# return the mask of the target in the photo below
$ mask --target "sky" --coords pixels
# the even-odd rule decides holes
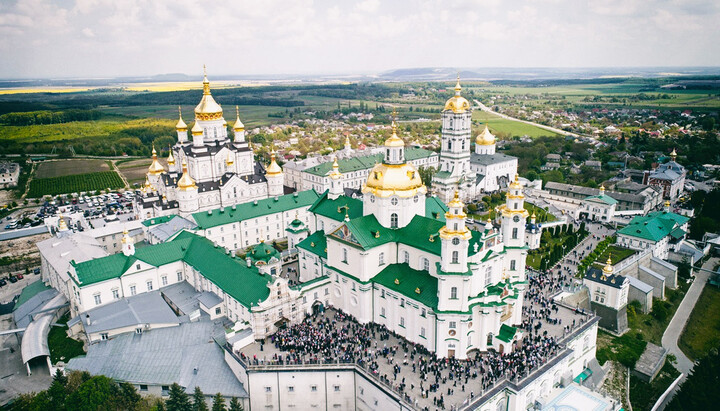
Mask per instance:
[[[0,78],[118,77],[172,73],[201,74],[204,63],[211,75],[343,74],[371,74],[393,69],[421,67],[574,67],[701,66],[720,66],[720,0],[481,0],[232,0],[1,0],[0,7]]]

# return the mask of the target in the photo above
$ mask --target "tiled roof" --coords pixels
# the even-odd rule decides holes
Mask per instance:
[[[685,224],[690,218],[669,212],[655,212],[644,216],[637,216],[625,227],[618,231],[619,234],[640,238],[653,241],[658,241],[667,236],[677,228]]]
[[[272,278],[268,275],[262,275],[253,267],[248,268],[243,262],[225,253],[222,248],[215,247],[211,241],[203,237],[185,231],[181,233],[174,239],[168,242],[136,249],[135,255],[127,256],[121,253],[76,264],[75,267],[80,287],[119,277],[124,273],[138,260],[157,267],[176,261],[183,261],[196,269],[206,278],[246,307],[250,307],[257,304],[259,300],[265,300],[269,294],[267,284]]]
[[[354,171],[370,169],[376,164],[381,162],[385,156],[381,153],[377,154],[341,159],[338,160],[339,170],[342,173],[354,172]],[[421,158],[427,158],[438,154],[434,152],[420,148],[408,147],[405,150],[405,157],[407,161],[412,161]],[[328,161],[315,166],[307,168],[304,172],[319,176],[326,176],[332,169],[333,161]]]
[[[385,287],[390,290],[398,292],[412,300],[419,302],[433,309],[437,309],[438,301],[437,293],[438,283],[438,279],[425,271],[421,271],[410,268],[408,264],[402,264],[391,264],[374,277],[373,276],[372,281]]]
[[[325,234],[323,230],[319,230],[309,236],[301,242],[297,244],[297,248],[300,248],[308,251],[322,258],[327,259],[327,242]]]
[[[230,207],[219,208],[214,210],[194,213],[192,216],[198,225],[198,229],[205,229],[246,220],[262,216],[286,211],[313,204],[320,197],[313,189],[299,192],[285,195],[274,198],[270,198],[247,203],[240,204]]]

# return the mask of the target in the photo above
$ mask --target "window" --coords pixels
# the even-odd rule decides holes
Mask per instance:
[[[449,324],[449,328],[451,329],[455,329],[456,327],[456,322],[454,321],[450,321]]]
[[[96,305],[100,305],[102,303],[101,300],[101,296],[98,294],[97,294],[93,296]]]
[[[421,337],[425,337],[425,334],[426,332],[424,327],[421,327],[420,331],[420,335]]]
[[[453,251],[452,254],[451,262],[454,264],[457,264],[459,261],[459,256],[458,251]]]
[[[380,316],[383,317],[385,317],[386,314],[385,309],[386,308],[382,307],[381,308]]]
[[[265,391],[266,392],[270,392],[272,391],[270,386],[266,386],[264,387]]]
[[[515,271],[516,269],[516,260],[511,260],[510,265],[510,269],[511,271]]]
[[[356,289],[356,287],[355,282],[352,282],[351,287],[352,291],[355,291]]]
[[[427,258],[423,258],[422,261],[423,270],[428,271],[429,271],[430,265],[429,260]]]
[[[169,394],[170,387],[168,386],[162,386],[162,396],[168,396]]]
[[[403,259],[404,263],[409,264],[409,261],[410,257],[408,252],[406,251],[404,251],[403,254]]]
[[[485,276],[485,284],[483,285],[487,286],[489,285],[491,281],[492,271],[490,266],[489,265],[486,269]]]
[[[119,290],[117,289],[113,289],[112,292],[113,299],[119,299]]]
[[[392,205],[394,206],[398,204],[398,198],[396,197],[392,197],[391,202]]]
[[[317,385],[311,385],[311,391],[313,392],[317,392]]]
[[[391,216],[391,228],[398,228],[398,217],[397,213],[392,213]]]
[[[384,254],[382,251],[379,255],[379,265],[381,265],[381,266],[385,264],[384,258]]]
[[[381,298],[385,298],[385,291],[383,288],[381,291]]]
[[[512,233],[512,239],[517,239],[518,237],[518,228],[513,228]]]
[[[153,290],[153,286],[152,281],[148,281],[146,282],[147,288],[148,291],[152,291]]]
[[[107,340],[108,338],[108,333],[102,333],[100,334],[101,340]]]
[[[421,310],[421,317],[425,318],[426,316],[426,310],[427,309],[423,308]]]
[[[218,315],[222,314],[221,313],[221,307],[217,307],[215,310],[215,314]]]
[[[457,287],[453,287],[451,288],[450,297],[452,299],[457,299]]]
[[[140,391],[148,391],[148,386],[146,385],[141,384],[140,387]]]
[[[136,287],[135,285],[131,285],[130,288],[130,294],[132,295],[136,295]]]
[[[400,317],[400,321],[399,325],[404,328],[405,326],[405,324],[404,317]]]
[[[335,392],[339,392],[340,390],[340,385],[334,385],[334,390]]]
[[[168,281],[167,276],[162,276],[161,279],[162,285],[164,286],[168,284]]]
[[[294,386],[288,386],[288,392],[294,392]]]
[[[183,279],[182,273],[183,272],[179,271],[177,273],[177,281],[182,281]]]
[[[139,264],[137,264],[136,267],[137,270],[140,270],[141,269],[141,265]]]
[[[400,307],[405,307],[405,302],[404,298],[401,298],[400,303]]]
[[[346,248],[343,248],[343,257],[342,262],[347,264],[348,262],[348,252]]]

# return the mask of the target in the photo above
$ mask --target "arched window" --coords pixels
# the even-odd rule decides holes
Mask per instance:
[[[398,216],[396,213],[392,213],[391,216],[391,228],[398,228]]]
[[[457,264],[459,259],[459,256],[458,251],[453,251],[452,254],[452,258],[451,262],[454,264]]]
[[[384,254],[382,251],[379,255],[379,265],[384,265],[385,263],[384,258]]]
[[[409,264],[409,261],[410,257],[408,251],[404,251],[403,254],[404,263]]]
[[[457,299],[457,287],[452,287],[451,289],[451,293],[450,298],[453,299]]]
[[[487,336],[486,344],[489,346],[491,346],[493,343],[493,333],[488,333]]]

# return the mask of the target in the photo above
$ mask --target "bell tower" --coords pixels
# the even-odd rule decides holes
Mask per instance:
[[[524,196],[522,186],[518,180],[517,174],[514,181],[510,185],[507,195],[506,204],[501,207],[502,224],[501,229],[506,255],[506,260],[505,269],[513,281],[523,281],[525,277],[525,264],[527,253],[527,247],[525,243],[526,230],[525,229],[526,221],[529,216],[528,212],[524,207]]]

